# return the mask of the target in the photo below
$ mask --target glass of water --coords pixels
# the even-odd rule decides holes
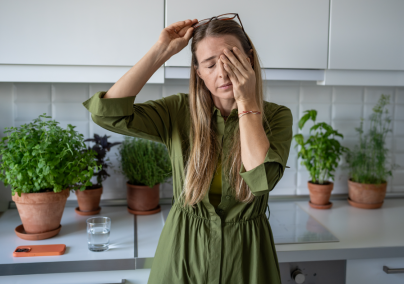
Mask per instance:
[[[108,250],[109,246],[110,231],[111,223],[111,219],[108,217],[93,217],[87,219],[87,227],[88,243],[88,247],[90,251],[99,252]]]

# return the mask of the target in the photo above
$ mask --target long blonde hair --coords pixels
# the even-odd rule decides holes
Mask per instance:
[[[222,151],[221,144],[217,139],[216,134],[217,127],[215,117],[212,118],[213,101],[211,93],[203,81],[197,74],[196,69],[199,68],[198,61],[196,57],[196,49],[199,42],[208,36],[217,37],[224,35],[234,35],[240,42],[245,54],[250,54],[250,49],[252,49],[252,60],[256,78],[256,99],[263,118],[263,122],[268,123],[263,108],[264,104],[263,97],[263,90],[259,58],[255,48],[247,34],[248,41],[238,22],[231,20],[213,20],[208,24],[203,25],[194,30],[191,46],[192,57],[191,68],[189,94],[190,128],[190,142],[191,146],[185,167],[185,178],[181,194],[184,198],[184,206],[189,205],[194,208],[194,204],[200,202],[209,191],[212,179],[216,171],[216,167],[218,160],[219,152]],[[237,129],[232,137],[231,148],[228,155],[224,158],[222,175],[229,182],[231,193],[237,201],[248,203],[253,201],[254,197],[249,187],[242,178],[239,173],[242,161],[241,156],[240,131],[237,123]],[[252,43],[250,47],[248,40]]]

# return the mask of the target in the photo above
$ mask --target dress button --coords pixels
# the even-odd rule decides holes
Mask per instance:
[[[230,200],[231,197],[228,195],[226,197],[227,200]]]

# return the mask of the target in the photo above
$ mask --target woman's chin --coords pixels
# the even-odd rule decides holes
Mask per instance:
[[[225,99],[234,99],[234,94],[232,90],[230,91],[225,91],[219,92],[215,94],[212,94],[218,98]]]

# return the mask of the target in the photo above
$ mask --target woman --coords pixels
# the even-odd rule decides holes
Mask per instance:
[[[264,101],[262,88],[261,71],[256,50],[240,25],[236,21],[213,18],[210,22],[195,28],[196,19],[177,22],[165,28],[156,43],[147,54],[106,92],[98,92],[83,104],[92,114],[93,121],[104,128],[117,133],[157,141],[166,144],[172,161],[174,203],[161,233],[152,266],[148,283],[205,284],[234,283],[281,283],[279,268],[272,232],[265,214],[268,203],[268,194],[280,180],[286,167],[292,136],[292,115],[287,107]],[[156,100],[150,100],[144,103],[134,103],[135,97],[153,74],[167,60],[186,46],[192,36],[191,48],[192,54],[189,94],[180,93]],[[225,89],[220,87],[229,83],[233,84]]]

